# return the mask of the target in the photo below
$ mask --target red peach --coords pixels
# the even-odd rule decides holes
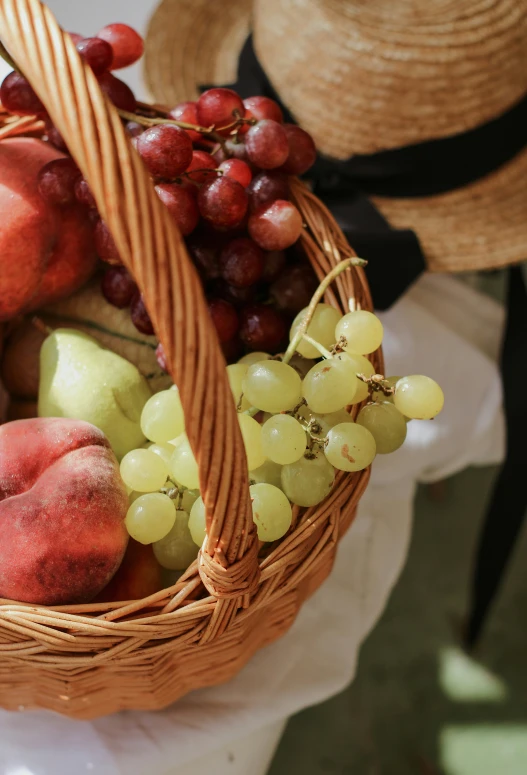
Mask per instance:
[[[62,153],[50,144],[35,138],[10,138],[0,141],[0,208],[2,212],[2,227],[0,231],[0,321],[4,321],[67,295],[79,288],[94,271],[97,260],[87,211],[78,205],[67,208],[60,208],[45,202],[38,190],[38,173],[47,162],[64,157]]]
[[[63,418],[37,418],[10,422],[0,427],[0,526],[2,537],[0,544],[0,597],[42,605],[72,604],[90,601],[106,586],[121,564],[128,541],[124,520],[128,506],[128,497],[120,475],[116,459],[104,434],[89,423]]]

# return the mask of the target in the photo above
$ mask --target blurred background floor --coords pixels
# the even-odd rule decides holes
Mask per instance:
[[[269,775],[467,775],[525,775],[527,771],[527,562],[527,530],[518,544],[511,567],[476,654],[469,658],[459,647],[457,634],[465,608],[471,559],[485,506],[496,473],[493,468],[469,469],[446,481],[443,501],[433,501],[423,487],[416,502],[414,530],[408,562],[383,617],[362,648],[356,680],[346,691],[321,705],[303,712],[292,719],[282,740]]]

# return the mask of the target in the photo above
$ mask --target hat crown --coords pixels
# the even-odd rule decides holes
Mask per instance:
[[[501,114],[523,97],[527,91],[527,0],[255,0],[253,20],[255,49],[270,80],[298,122],[310,132],[322,153],[341,159],[455,134],[478,126]]]

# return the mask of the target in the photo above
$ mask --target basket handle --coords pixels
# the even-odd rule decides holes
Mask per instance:
[[[49,9],[38,0],[0,0],[0,37],[45,106],[92,190],[100,212],[114,238],[125,266],[130,270],[143,294],[157,334],[164,345],[170,372],[180,391],[189,442],[199,465],[201,490],[207,513],[207,539],[200,554],[199,571],[206,589],[217,598],[236,598],[256,590],[259,574],[256,535],[250,506],[246,457],[223,357],[206,305],[200,281],[175,223],[157,196],[145,167],[129,141],[118,113],[102,93],[90,68],[83,63],[69,35],[62,31]]]

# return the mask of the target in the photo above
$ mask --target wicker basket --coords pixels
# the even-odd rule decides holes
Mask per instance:
[[[90,185],[124,261],[139,284],[168,357],[171,374],[178,385],[187,420],[188,437],[200,467],[201,490],[207,509],[207,541],[196,560],[175,585],[140,601],[47,608],[0,600],[0,705],[7,709],[46,708],[75,718],[88,719],[125,709],[160,709],[193,689],[228,681],[259,648],[275,640],[288,630],[304,600],[313,593],[330,572],[339,538],[349,528],[369,478],[369,470],[352,475],[339,473],[330,496],[319,506],[305,510],[295,507],[291,532],[276,544],[259,544],[252,521],[245,456],[223,358],[208,315],[200,282],[171,218],[159,200],[140,159],[133,150],[116,111],[103,96],[92,73],[82,63],[69,36],[63,34],[49,10],[37,0],[0,0],[0,38],[34,87]],[[292,181],[292,197],[304,217],[303,249],[320,278],[352,251],[326,208],[297,180]],[[353,269],[339,276],[325,300],[344,311],[353,303],[371,310],[371,299],[362,269]],[[382,373],[382,355],[378,351],[373,360],[376,370]]]

